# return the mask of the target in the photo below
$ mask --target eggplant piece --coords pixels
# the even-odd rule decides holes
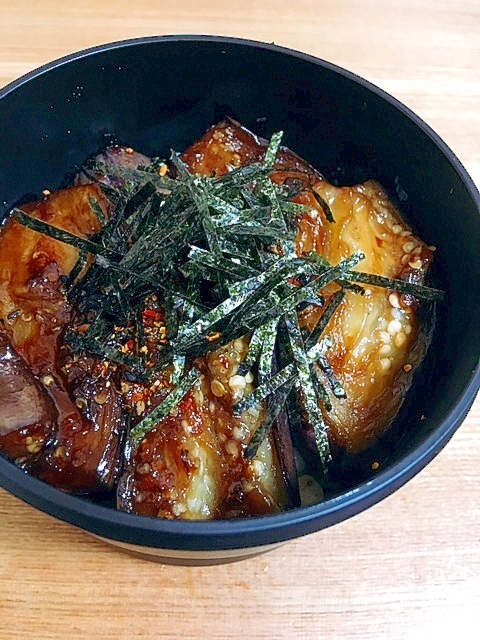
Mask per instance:
[[[349,291],[328,324],[324,335],[332,339],[333,347],[326,353],[333,372],[345,391],[346,397],[341,399],[333,393],[327,375],[323,374],[325,386],[333,409],[324,412],[331,441],[351,454],[359,453],[374,444],[388,429],[398,412],[412,381],[413,374],[425,355],[430,333],[420,321],[418,302],[411,296],[364,284],[364,295]],[[340,261],[344,256],[360,250],[367,256],[357,269],[365,272],[422,284],[433,257],[433,249],[426,246],[402,220],[399,213],[379,184],[371,181],[359,186],[338,188],[322,181],[314,187],[328,203],[336,220],[335,224],[326,224],[317,206],[317,216],[305,216],[300,223],[301,230],[297,239],[297,248],[300,253],[316,251],[334,264]],[[305,314],[302,319],[303,325],[313,330],[324,310],[314,309]],[[306,193],[295,200],[315,207],[313,195]]]
[[[76,320],[64,294],[62,278],[70,273],[78,258],[77,249],[31,230],[10,219],[0,232],[0,317],[14,349],[21,355],[33,374],[40,380],[54,405],[57,415],[50,445],[40,451],[34,460],[26,459],[23,464],[27,470],[63,490],[81,493],[100,490],[111,490],[118,476],[120,461],[120,446],[124,424],[123,400],[115,390],[111,378],[113,373],[94,379],[95,373],[101,372],[104,362],[96,358],[75,358],[65,346],[65,353],[61,352],[65,327]],[[101,225],[91,206],[90,198],[95,198],[107,216],[108,204],[98,185],[84,185],[58,191],[44,201],[23,206],[23,209],[32,215],[81,237],[87,237],[99,231]],[[69,366],[74,363],[76,374],[72,376]],[[105,398],[104,402],[98,403],[95,397]]]
[[[102,153],[95,156],[94,163],[111,164],[130,169],[136,169],[140,167],[148,168],[151,164],[151,159],[143,154],[136,151],[128,147],[116,146],[108,148]],[[98,182],[111,188],[116,189],[123,187],[123,180],[120,178],[116,178],[97,173],[92,173],[87,170],[83,170],[75,177],[75,184],[82,185],[90,184],[93,182]]]
[[[258,137],[230,118],[210,128],[204,136],[194,143],[183,153],[182,158],[192,172],[207,176],[221,176],[233,169],[250,163],[263,161],[268,145],[268,141]],[[322,179],[321,174],[304,160],[288,148],[281,146],[278,152],[271,177],[276,183],[288,185],[296,190],[315,183]]]
[[[86,355],[77,356],[71,353],[68,347],[64,346],[61,351],[56,379],[60,379],[60,385],[55,381],[48,388],[60,410],[54,443],[46,449],[31,463],[26,464],[27,470],[47,482],[68,492],[81,493],[111,491],[117,482],[121,468],[122,448],[126,428],[126,418],[123,399],[115,384],[116,373],[102,360]]]
[[[275,478],[273,494],[283,499],[268,500],[267,508],[249,504],[245,486],[250,489],[253,466],[264,469],[264,460],[249,462],[243,454],[247,443],[264,418],[266,406],[259,407],[250,412],[250,425],[239,424],[230,408],[237,399],[230,392],[228,358],[213,372],[212,363],[233,348],[231,344],[210,354],[199,365],[205,375],[200,387],[186,397],[175,415],[171,415],[128,452],[128,466],[120,487],[118,504],[120,508],[146,515],[174,518],[218,518],[267,513],[297,503],[299,490],[305,502],[306,476],[297,477],[295,458],[285,412],[261,447],[269,453],[269,478]],[[410,297],[368,285],[363,296],[349,290],[324,332],[335,341],[323,376],[332,409],[324,412],[333,446],[354,453],[370,446],[388,427],[404,399],[413,371],[423,356],[426,344],[417,316],[417,303]],[[432,252],[410,232],[380,186],[372,181],[356,187],[335,188],[307,163],[285,148],[280,148],[271,176],[274,181],[287,187],[294,201],[309,206],[311,213],[302,217],[297,242],[298,254],[316,252],[334,264],[361,249],[367,256],[361,271],[420,282],[432,258]],[[263,160],[268,145],[233,121],[226,121],[212,128],[181,156],[190,170],[205,175],[223,175],[235,167]],[[318,459],[313,433],[305,422],[301,426],[289,415],[297,446]],[[321,318],[324,308],[310,306],[301,315],[301,326],[312,330]],[[330,387],[333,375],[345,389],[347,397],[341,397]],[[340,288],[335,283],[324,290],[327,301]],[[267,494],[263,488],[256,494],[263,497]]]
[[[333,410],[324,412],[331,442],[351,454],[365,450],[386,432],[398,412],[412,381],[413,374],[425,355],[429,339],[419,319],[417,301],[410,296],[373,286],[365,286],[365,296],[348,290],[344,300],[328,325],[324,336],[332,337],[334,346],[327,355],[334,374],[346,391],[346,398],[339,398],[330,390],[329,395]],[[432,261],[434,249],[426,246],[403,221],[400,214],[380,185],[373,181],[350,187],[336,187],[330,184],[310,165],[290,151],[281,147],[271,177],[277,184],[294,185],[297,191],[292,201],[311,207],[311,214],[302,216],[296,242],[299,255],[314,251],[334,264],[357,251],[363,251],[366,257],[357,270],[421,284]],[[267,143],[236,123],[229,120],[214,126],[182,155],[190,170],[206,175],[221,175],[238,166],[263,160]],[[313,331],[325,308],[313,307],[300,316],[300,325]],[[306,426],[302,435],[310,449],[315,446],[312,431]],[[324,292],[327,301],[339,288],[331,284]],[[325,387],[330,388],[328,376],[324,376]],[[328,221],[331,213],[335,222]]]
[[[22,358],[13,349],[4,331],[0,329],[0,451],[13,460],[24,457],[29,458],[37,454],[45,448],[52,440],[56,427],[57,412],[51,400],[40,383],[36,380],[31,371]]]
[[[285,509],[288,500],[274,447],[270,438],[262,444],[254,460],[248,460],[243,454],[253,433],[262,422],[263,410],[255,407],[241,419],[233,417],[232,406],[243,394],[250,391],[252,387],[237,375],[238,367],[247,351],[247,341],[237,340],[195,362],[203,374],[200,384],[187,394],[176,411],[172,412],[164,421],[148,433],[140,444],[127,446],[127,465],[118,490],[118,508],[144,515],[170,518],[193,519],[231,518],[273,513]]]
[[[67,276],[76,264],[79,253],[77,249],[29,229],[11,218],[0,231],[0,316],[14,347],[32,369],[33,373],[40,377],[51,373],[55,365],[63,338],[63,330],[72,319],[71,309],[64,295],[62,276]],[[107,213],[108,205],[99,187],[95,185],[86,185],[58,191],[43,201],[22,206],[26,212],[60,228],[84,238],[92,235],[100,230],[101,225],[90,204],[90,199],[95,198]]]

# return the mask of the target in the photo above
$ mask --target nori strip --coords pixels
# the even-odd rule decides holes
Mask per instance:
[[[347,271],[344,275],[345,278],[354,282],[358,282],[383,288],[399,291],[427,301],[432,301],[436,300],[440,301],[444,299],[444,292],[440,290],[423,285],[416,284],[406,281],[398,279],[394,279],[362,272],[352,271]]]
[[[99,245],[87,239],[82,238],[34,217],[17,208],[14,208],[14,218],[21,224],[33,230],[53,238],[59,241],[83,251],[96,255],[103,256],[108,259],[117,262],[122,259],[122,254]]]
[[[277,390],[277,395],[271,400],[269,404],[266,418],[262,424],[257,429],[253,435],[244,453],[245,457],[252,460],[256,455],[260,446],[268,435],[278,417],[284,408],[287,398],[293,386],[293,380],[290,380]]]
[[[320,367],[326,375],[329,381],[332,390],[335,396],[339,398],[345,398],[346,394],[345,390],[335,375],[333,369],[326,356],[322,355],[322,356],[318,358],[318,363]]]
[[[273,169],[281,143],[283,136],[283,131],[279,131],[273,134],[272,134],[267,150],[266,150],[263,162],[263,169],[267,172],[269,172]]]
[[[279,318],[275,318],[262,326],[263,340],[258,365],[258,381],[261,385],[272,373],[275,344],[277,336],[277,329],[279,321]]]
[[[107,224],[108,220],[104,212],[97,199],[90,196],[89,201],[89,202],[91,206],[101,225],[104,226]]]
[[[332,317],[345,297],[345,292],[342,290],[335,293],[331,298],[323,314],[308,337],[305,342],[305,347],[308,349],[316,343],[317,343],[319,339],[325,330]]]
[[[165,195],[169,195],[173,189],[178,188],[178,182],[174,179],[149,172],[144,170],[125,167],[117,164],[97,162],[87,169],[88,171],[124,179],[140,185],[149,182],[153,183],[158,191],[162,191]]]
[[[333,214],[329,205],[322,196],[315,191],[315,189],[312,189],[313,196],[322,209],[327,220],[332,223],[335,223],[335,220]]]
[[[178,405],[199,379],[201,375],[200,371],[193,367],[170,393],[161,404],[142,420],[130,431],[129,438],[134,442],[141,442],[149,431],[153,429],[167,417]]]
[[[305,412],[308,421],[311,425],[314,431],[316,444],[324,470],[327,464],[331,459],[330,447],[328,437],[327,429],[318,401],[310,370],[310,365],[303,341],[296,313],[293,311],[288,314],[285,321],[295,364],[302,393],[302,407]]]
[[[88,261],[88,253],[84,251],[80,251],[79,256],[72,270],[65,280],[65,286],[68,292],[72,288],[77,279],[87,265]]]

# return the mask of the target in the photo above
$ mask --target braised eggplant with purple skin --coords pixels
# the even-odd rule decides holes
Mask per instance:
[[[44,430],[25,429],[29,419],[29,408],[25,406],[26,416],[17,415],[17,437],[22,435],[26,450],[19,458],[6,443],[0,445],[1,450],[39,477],[64,490],[82,493],[113,488],[118,476],[121,456],[120,442],[124,428],[123,401],[113,386],[105,390],[108,379],[97,375],[96,371],[102,372],[102,361],[96,357],[72,354],[63,341],[65,328],[74,322],[74,312],[65,295],[63,277],[69,274],[78,260],[78,250],[74,247],[33,231],[11,219],[5,225],[0,234],[0,315],[10,346],[35,378],[40,396],[53,405],[55,427],[44,433],[53,418],[43,422]],[[22,208],[30,215],[81,237],[93,235],[102,228],[90,202],[93,197],[108,214],[108,203],[99,187],[94,184],[58,191],[43,201]],[[105,392],[105,401],[100,407],[93,399]],[[2,402],[2,415],[7,406]]]
[[[41,202],[14,209],[0,231],[0,451],[27,471],[67,492],[94,493],[117,491],[117,508],[147,516],[195,519],[230,518],[269,514],[320,500],[337,449],[351,456],[368,449],[389,430],[428,347],[428,333],[420,320],[419,308],[441,298],[442,293],[423,284],[435,250],[418,239],[379,184],[373,181],[354,186],[336,187],[296,154],[281,145],[281,133],[265,141],[229,119],[213,127],[180,156],[174,152],[169,160],[151,159],[125,146],[110,148],[86,164],[71,187],[48,195]]]

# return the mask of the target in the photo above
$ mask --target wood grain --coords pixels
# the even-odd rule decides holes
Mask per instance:
[[[134,638],[227,640],[246,637],[312,640],[386,638],[390,640],[456,637],[477,639],[480,602],[480,440],[480,403],[478,399],[463,425],[442,453],[406,487],[366,512],[342,524],[288,544],[263,556],[230,565],[200,568],[166,566],[132,558],[66,524],[48,517],[0,490],[0,640],[81,638],[126,639]],[[346,67],[389,91],[421,115],[452,147],[476,182],[480,185],[480,3],[476,0],[455,3],[445,0],[273,0],[234,2],[215,0],[177,0],[173,3],[133,3],[113,0],[72,2],[0,0],[0,86],[52,59],[82,48],[123,38],[166,33],[219,33],[269,41],[303,50]]]

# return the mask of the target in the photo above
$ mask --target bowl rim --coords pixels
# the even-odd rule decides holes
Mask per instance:
[[[376,476],[348,491],[313,506],[294,509],[278,514],[245,519],[202,521],[172,520],[155,519],[119,511],[87,501],[80,497],[67,494],[25,473],[8,460],[0,457],[0,485],[18,497],[43,511],[93,533],[127,543],[145,546],[184,550],[223,550],[256,547],[284,541],[310,533],[342,521],[366,509],[392,493],[415,475],[433,459],[448,442],[467,414],[473,402],[480,383],[480,361],[476,366],[451,412],[443,419],[418,447],[389,468],[379,471]],[[212,35],[176,34],[135,38],[108,43],[78,51],[47,63],[0,88],[0,100],[29,82],[64,65],[101,53],[123,48],[173,42],[195,42],[236,45],[286,55],[327,69],[363,87],[398,110],[423,132],[444,155],[458,175],[480,213],[480,194],[463,165],[446,143],[418,116],[400,101],[370,82],[346,69],[317,57],[290,48],[248,39]]]

